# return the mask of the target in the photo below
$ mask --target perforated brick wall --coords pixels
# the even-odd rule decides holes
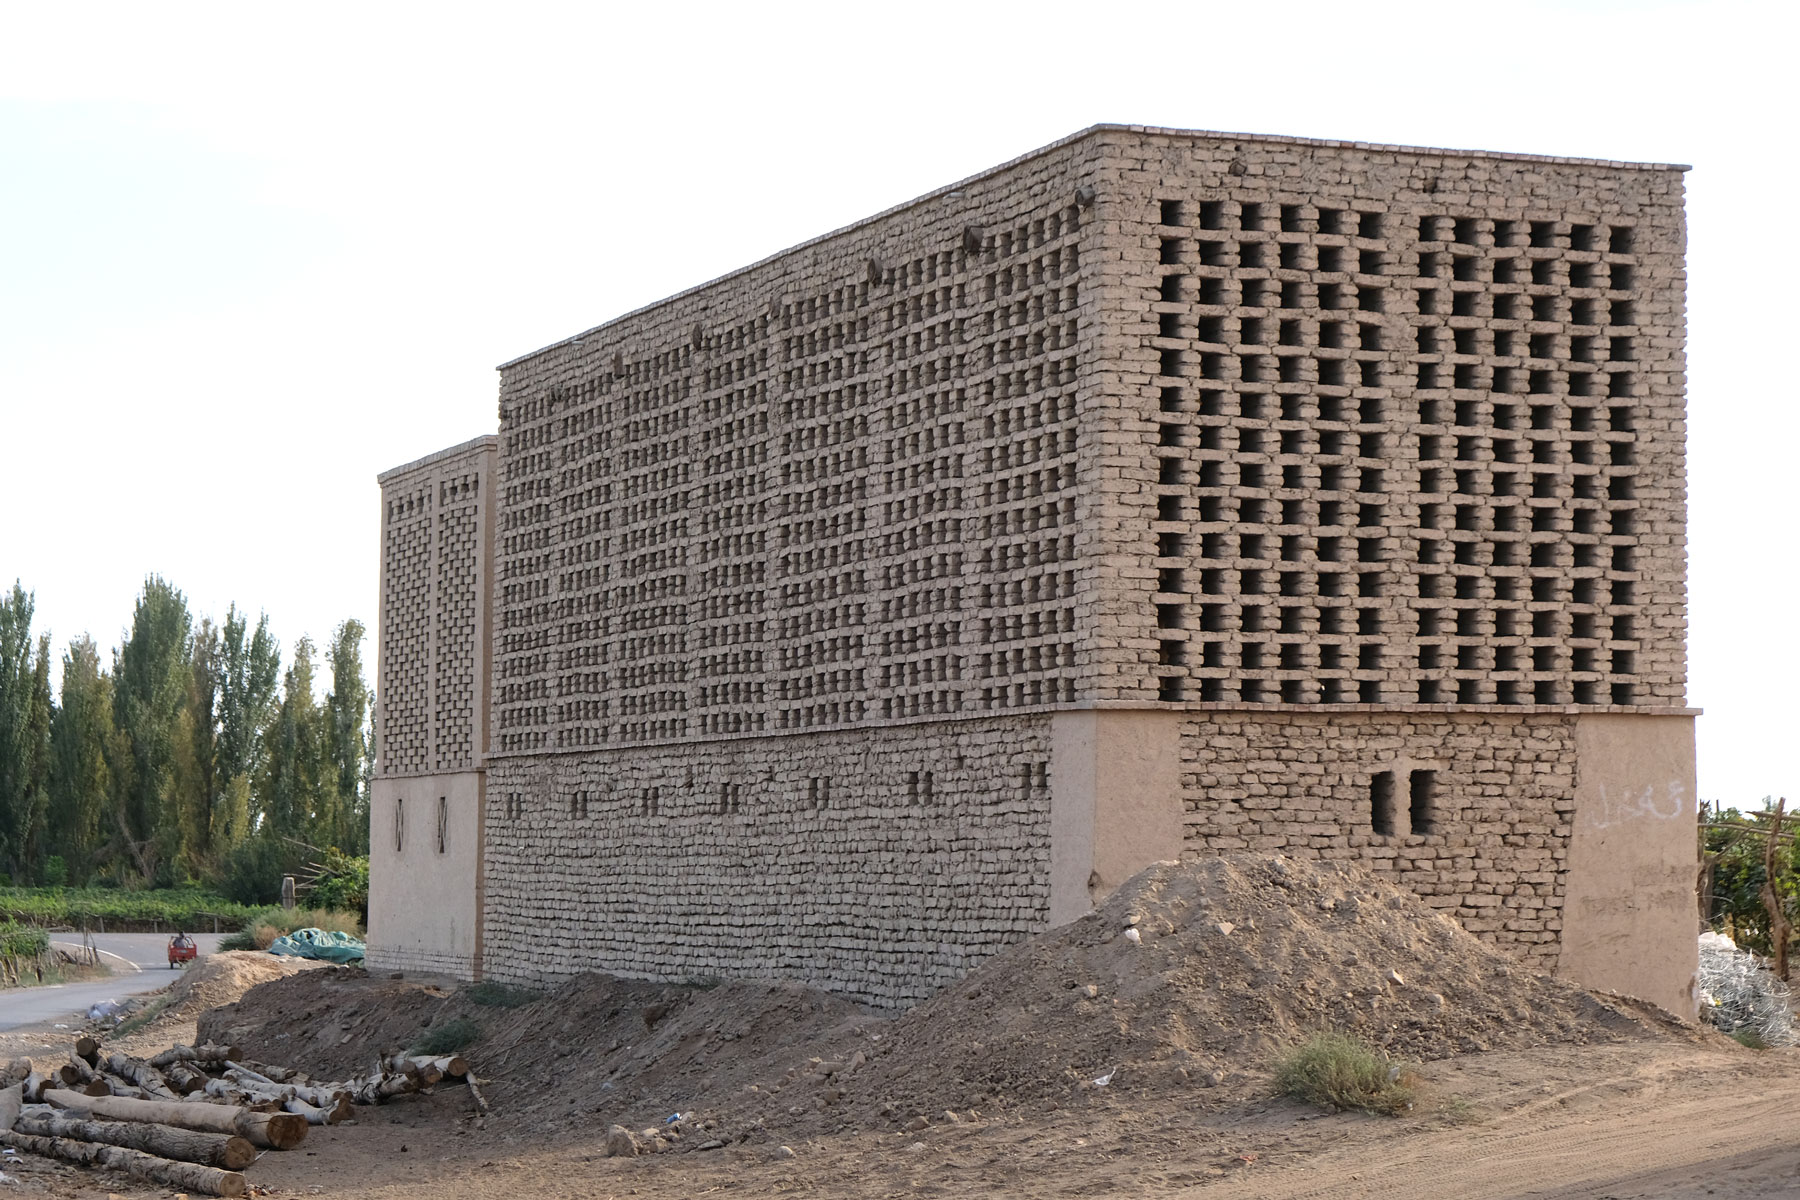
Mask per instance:
[[[489,631],[482,597],[492,582],[487,525],[497,440],[490,435],[382,474],[382,608],[378,636],[377,775],[393,777],[474,770],[485,747],[485,669]]]
[[[1138,445],[1121,447],[1122,544],[1150,559],[1155,595],[1119,616],[1140,631],[1141,683],[1119,697],[1227,702],[1680,706],[1685,687],[1683,191],[1679,171],[1229,139],[1144,136],[1121,151],[1122,220],[1104,232],[1136,308],[1119,311],[1120,330],[1140,339],[1120,359],[1120,396]]]

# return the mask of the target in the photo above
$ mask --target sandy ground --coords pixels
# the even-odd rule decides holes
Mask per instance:
[[[448,1086],[365,1113],[355,1124],[316,1130],[299,1151],[266,1155],[247,1174],[261,1195],[393,1197],[429,1195],[445,1200],[522,1194],[660,1200],[722,1194],[861,1198],[982,1195],[1000,1200],[1060,1197],[1381,1198],[1388,1200],[1523,1197],[1768,1197],[1800,1195],[1800,1142],[1792,1133],[1800,1112],[1800,1050],[1748,1051],[1721,1038],[1703,1044],[1659,1042],[1475,1054],[1426,1065],[1420,1110],[1397,1119],[1322,1113],[1284,1100],[1262,1099],[1201,1115],[1139,1102],[1107,1103],[999,1120],[940,1121],[918,1133],[843,1135],[793,1143],[791,1159],[774,1146],[737,1146],[630,1159],[604,1157],[602,1126],[542,1138],[496,1114],[478,1121],[466,1089]],[[169,1195],[116,1177],[30,1159],[4,1168],[21,1183],[4,1194],[68,1200]],[[22,1036],[8,1034],[0,1052],[17,1053]]]

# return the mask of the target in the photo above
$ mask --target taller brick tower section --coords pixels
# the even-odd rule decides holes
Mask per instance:
[[[1237,846],[1364,861],[1529,961],[1678,1007],[1691,1001],[1691,715],[1684,702],[1683,223],[1680,168],[1102,126],[504,365],[495,494],[494,637],[483,916],[489,970],[545,981],[594,965],[627,973],[797,975],[881,1005],[917,1000],[1016,937],[1076,916],[1146,862]]]

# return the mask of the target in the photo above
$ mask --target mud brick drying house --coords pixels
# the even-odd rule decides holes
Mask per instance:
[[[1577,980],[1692,1011],[1693,712],[1685,706],[1684,221],[1681,167],[1100,126],[504,364],[498,432],[385,473],[371,963],[543,984],[589,969],[671,979],[706,975],[799,977],[888,1008],[926,996],[1008,942],[1073,918],[1149,861],[1236,847],[1357,860],[1421,894],[1485,939]]]

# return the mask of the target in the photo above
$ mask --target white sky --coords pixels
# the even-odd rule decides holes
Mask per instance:
[[[45,4],[0,0],[0,580],[23,579],[58,647],[82,630],[115,645],[145,574],[160,571],[217,619],[229,603],[268,611],[286,650],[302,632],[322,641],[344,616],[375,619],[378,471],[495,428],[495,364],[1100,121],[1690,164],[1690,702],[1701,707],[1701,795],[1744,806],[1772,792],[1800,800],[1795,604],[1796,268],[1795,9],[1780,3],[912,3],[885,5]]]

